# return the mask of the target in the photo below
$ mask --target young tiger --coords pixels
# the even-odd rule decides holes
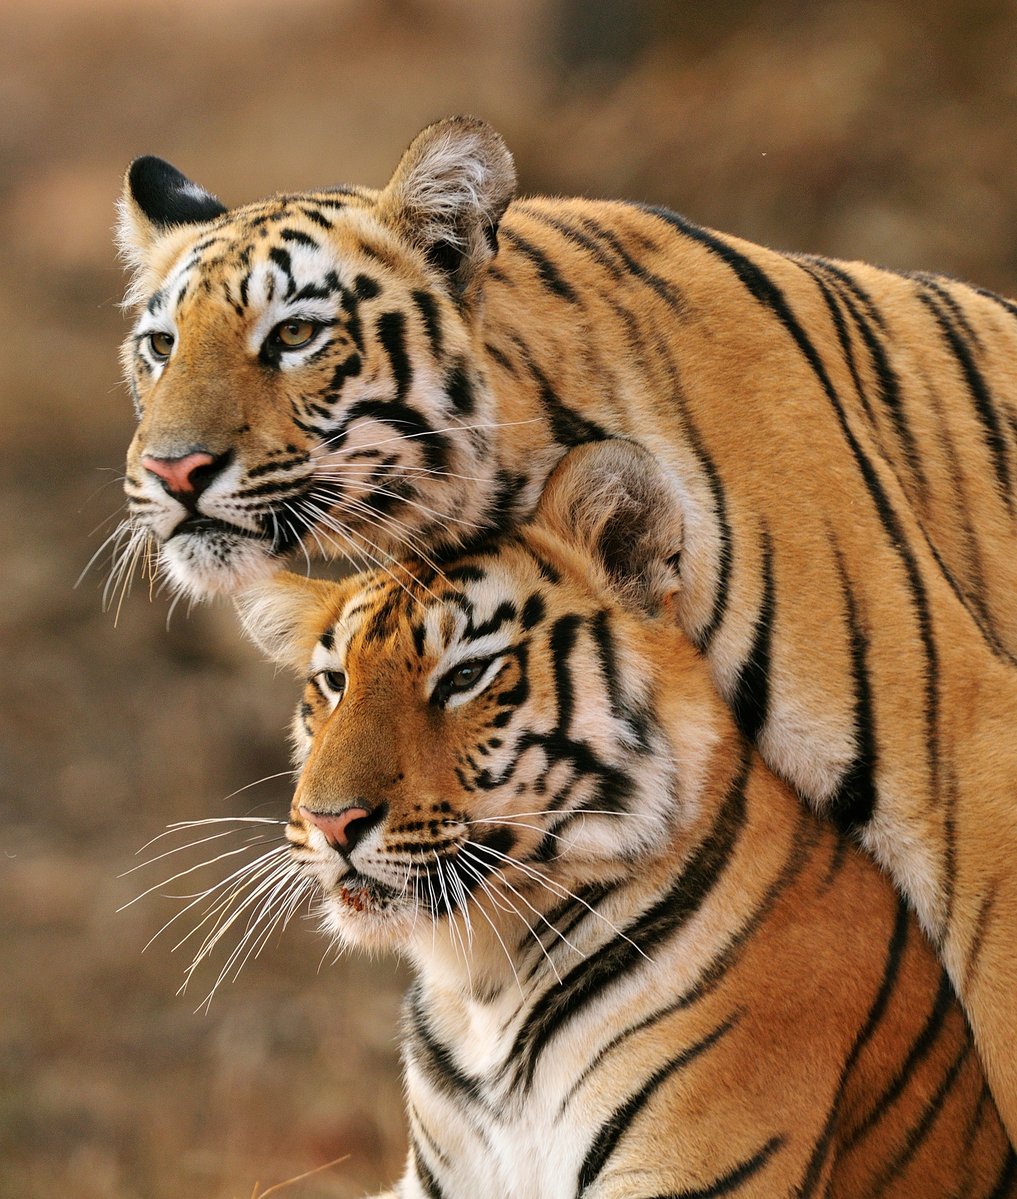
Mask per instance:
[[[966,1005],[997,1100],[1017,1140],[1017,737],[1017,306],[948,279],[771,252],[647,206],[568,199],[514,199],[514,165],[500,137],[481,122],[459,117],[424,129],[381,191],[352,187],[284,195],[231,210],[163,162],[143,157],[130,166],[123,201],[122,243],[136,273],[128,298],[138,315],[123,356],[140,421],[126,467],[131,522],[122,571],[155,539],[172,582],[195,595],[232,589],[272,570],[296,547],[383,563],[394,553],[436,554],[489,528],[511,528],[531,510],[550,470],[570,446],[621,434],[653,452],[682,496],[686,522],[675,610],[744,734],[814,808],[853,832],[891,874],[920,916]]]
[[[418,559],[338,584],[284,576],[254,588],[240,601],[246,629],[274,658],[310,675],[294,727],[300,773],[287,830],[295,864],[320,885],[327,928],[344,944],[401,951],[417,971],[406,1007],[403,1044],[411,1147],[405,1175],[388,1199],[687,1199],[724,1195],[999,1199],[1017,1194],[1017,1161],[993,1104],[960,1007],[916,920],[877,869],[841,832],[807,812],[740,733],[713,685],[707,665],[676,622],[682,501],[668,475],[632,443],[606,442],[573,450],[555,472],[530,524],[433,568]]]

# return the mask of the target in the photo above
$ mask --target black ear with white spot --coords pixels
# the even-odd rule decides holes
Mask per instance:
[[[133,160],[126,173],[120,205],[119,242],[127,259],[137,265],[157,238],[174,227],[207,223],[225,213],[227,209],[217,198],[190,180],[170,164],[157,157],[145,156]]]
[[[411,143],[379,201],[379,214],[418,248],[447,281],[456,297],[465,298],[482,270],[497,252],[497,228],[515,192],[516,178],[512,157],[499,134],[482,120],[462,116],[448,118],[425,128]]]
[[[647,451],[631,441],[611,440],[581,445],[567,454],[550,477],[532,519],[593,561],[604,573],[613,591],[628,605],[656,613],[680,587],[679,564],[683,541],[683,499],[674,477]]]

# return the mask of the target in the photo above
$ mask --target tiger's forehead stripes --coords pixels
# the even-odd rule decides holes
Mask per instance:
[[[521,608],[508,597],[509,572],[495,562],[482,566],[472,563],[423,579],[384,579],[350,599],[328,633],[337,646],[341,640],[347,653],[356,642],[357,647],[383,646],[407,633],[418,656],[434,659],[440,669],[454,659],[482,657],[502,650],[520,633],[530,633],[544,618],[545,604],[540,592],[540,578],[535,578],[536,587]]]

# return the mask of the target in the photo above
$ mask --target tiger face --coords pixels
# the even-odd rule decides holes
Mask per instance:
[[[128,299],[139,311],[121,356],[140,422],[128,453],[126,490],[137,539],[153,538],[162,548],[162,561],[175,587],[196,595],[232,590],[275,568],[293,549],[381,561],[392,543],[421,547],[460,541],[491,520],[499,479],[490,437],[491,405],[486,379],[471,355],[479,273],[497,247],[494,230],[515,184],[511,160],[496,136],[476,122],[453,122],[457,153],[446,193],[460,186],[472,158],[486,161],[468,206],[459,204],[447,219],[428,208],[428,188],[442,188],[449,138],[420,136],[384,192],[350,189],[283,196],[228,212],[216,199],[157,158],[138,159],[129,169],[122,206],[121,243],[136,273]]]
[[[642,600],[620,594],[607,573],[568,557],[552,528],[572,522],[564,507],[555,512],[553,490],[540,508],[546,515],[521,533],[428,571],[420,562],[336,584],[284,575],[245,594],[241,609],[247,629],[274,656],[307,672],[306,690],[293,727],[300,776],[288,828],[295,862],[321,886],[327,927],[345,944],[434,949],[434,926],[461,921],[475,930],[478,904],[492,929],[505,912],[538,908],[593,883],[616,879],[669,838],[694,809],[693,784],[711,744],[706,713],[718,704],[703,667],[679,668],[669,684],[686,708],[682,727],[698,731],[680,750],[661,725],[654,693],[659,665],[632,611]],[[646,454],[627,446],[591,453],[597,461],[643,460]],[[665,596],[675,579],[665,576],[641,586]],[[675,550],[681,522],[662,525]]]

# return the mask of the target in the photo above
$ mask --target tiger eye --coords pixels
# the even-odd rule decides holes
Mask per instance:
[[[454,688],[465,689],[473,685],[480,678],[485,664],[477,662],[466,662],[451,673],[449,681]]]
[[[149,347],[154,357],[159,360],[165,360],[170,356],[175,340],[172,335],[164,332],[154,332],[148,336]]]
[[[338,694],[340,699],[345,692],[346,684],[346,676],[342,671],[334,670],[327,670],[321,672],[319,676],[327,689],[332,692]]]
[[[288,349],[298,348],[308,343],[313,337],[317,329],[316,323],[306,320],[289,320],[281,323],[274,328],[272,337],[280,345]]]

